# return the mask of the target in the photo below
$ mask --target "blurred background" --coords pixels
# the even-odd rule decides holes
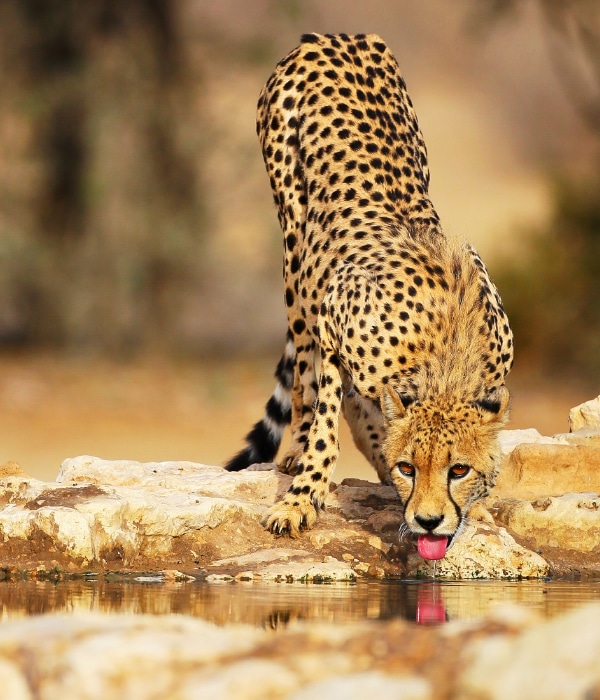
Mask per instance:
[[[218,465],[242,445],[242,437],[259,415],[273,385],[272,373],[284,343],[285,321],[281,275],[281,237],[255,132],[255,106],[259,91],[277,63],[308,31],[382,34],[400,63],[428,146],[432,176],[431,195],[447,232],[470,240],[481,253],[499,287],[515,331],[517,355],[510,386],[513,392],[512,427],[535,427],[548,434],[567,430],[568,407],[600,394],[600,4],[595,0],[393,0],[220,0],[10,0],[0,3],[0,462],[14,460],[34,476],[53,479],[63,458],[80,454],[148,460],[186,459]],[[344,430],[338,479],[350,475],[371,476]]]

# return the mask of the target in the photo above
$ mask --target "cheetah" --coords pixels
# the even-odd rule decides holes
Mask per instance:
[[[508,418],[509,393],[504,383],[513,361],[512,334],[500,298],[480,258],[470,245],[447,239],[428,195],[429,175],[426,147],[397,62],[379,35],[306,34],[300,45],[279,62],[258,100],[257,130],[284,238],[284,278],[288,328],[285,349],[276,371],[277,385],[263,417],[247,435],[247,446],[225,466],[232,471],[275,459],[285,426],[291,422],[292,444],[278,468],[294,477],[287,494],[270,509],[264,524],[273,533],[295,536],[314,525],[324,505],[338,455],[338,426],[341,412],[349,423],[355,443],[376,470],[381,481],[395,485],[403,508],[407,530],[416,535],[422,557],[442,558],[473,505],[492,488],[499,468],[498,432]]]

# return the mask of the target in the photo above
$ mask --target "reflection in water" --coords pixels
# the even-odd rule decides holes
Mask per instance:
[[[419,624],[439,624],[447,621],[448,618],[444,602],[442,591],[442,587],[436,583],[424,583],[418,586],[417,591],[416,622]]]
[[[55,612],[93,611],[114,613],[185,614],[196,616],[220,625],[231,623],[247,623],[259,626],[278,628],[298,620],[317,620],[341,623],[366,619],[383,620],[398,618],[429,624],[441,623],[448,619],[477,618],[499,602],[512,601],[534,609],[547,616],[552,616],[587,601],[600,599],[600,581],[565,582],[533,581],[511,582],[487,581],[468,582],[394,581],[362,581],[356,584],[263,584],[249,583],[209,584],[197,582],[175,583],[144,583],[126,579],[117,581],[104,580],[59,582],[0,582],[0,619]]]

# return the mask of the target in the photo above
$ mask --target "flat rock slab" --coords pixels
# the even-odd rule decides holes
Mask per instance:
[[[562,443],[530,443],[520,444],[514,447],[503,463],[498,480],[492,494],[492,498],[508,498],[528,500],[544,496],[557,496],[573,492],[589,492],[600,491],[600,443],[569,444],[561,437]]]
[[[400,621],[338,625],[320,623],[298,624],[277,633],[244,625],[221,627],[195,618],[175,616],[77,614],[40,616],[16,621],[5,621],[0,628],[0,681],[3,697],[15,700],[82,698],[89,700],[120,700],[124,698],[218,698],[225,700],[311,699],[316,697],[430,700],[442,697],[525,700],[541,697],[551,699],[597,697],[600,689],[600,604],[590,604],[547,622],[517,606],[502,607],[479,620],[425,628]]]

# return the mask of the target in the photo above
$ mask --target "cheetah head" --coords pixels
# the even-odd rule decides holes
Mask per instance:
[[[444,556],[447,548],[463,523],[472,504],[486,495],[494,484],[498,471],[500,456],[497,434],[507,418],[509,391],[503,387],[495,391],[490,398],[477,402],[453,402],[437,399],[410,402],[402,399],[394,389],[386,387],[381,401],[386,431],[386,438],[383,448],[393,481],[404,506],[406,525],[418,538],[419,553],[425,558],[438,559]]]

